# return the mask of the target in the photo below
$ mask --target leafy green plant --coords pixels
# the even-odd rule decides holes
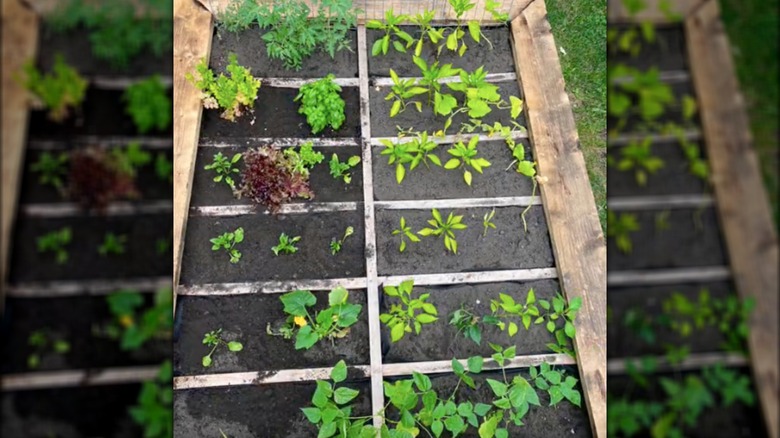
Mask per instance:
[[[344,235],[339,239],[333,237],[330,243],[330,247],[332,255],[336,255],[339,251],[340,252],[346,239],[354,233],[354,229],[351,225],[346,228]]]
[[[459,73],[461,81],[446,84],[451,90],[463,93],[465,100],[465,105],[468,109],[468,115],[472,118],[480,119],[488,114],[492,111],[491,106],[503,109],[511,108],[502,99],[498,92],[499,86],[487,82],[487,73],[482,65],[471,74],[462,69]]]
[[[27,357],[27,366],[31,369],[39,368],[42,356],[50,354],[64,355],[70,351],[71,347],[70,343],[63,337],[61,333],[57,333],[51,330],[45,328],[31,332],[27,341],[28,346],[33,350]]]
[[[618,170],[623,171],[634,170],[636,182],[641,186],[646,186],[648,175],[652,175],[663,167],[664,163],[662,159],[652,154],[652,138],[648,137],[640,141],[634,140],[630,141],[627,145],[620,149],[621,155],[620,159],[615,164],[613,160],[609,160]]]
[[[434,44],[438,44],[444,37],[445,28],[435,28],[432,26],[432,22],[435,16],[435,10],[425,10],[424,12],[408,17],[411,22],[419,27],[419,37],[414,45],[415,47],[414,56],[421,56],[424,43],[426,38]]]
[[[170,288],[163,288],[155,292],[153,306],[144,309],[144,298],[139,292],[132,290],[120,290],[109,295],[106,299],[112,318],[111,322],[100,326],[93,326],[93,332],[98,335],[103,335],[120,341],[120,349],[127,351],[138,350],[150,340],[170,339],[173,327],[173,319],[171,311],[172,301],[172,293]]]
[[[102,256],[107,256],[112,254],[117,255],[121,255],[125,253],[126,249],[125,245],[127,241],[127,235],[120,235],[109,232],[104,235],[104,240],[98,248],[98,253]]]
[[[145,134],[151,130],[164,131],[170,126],[172,115],[172,108],[171,101],[164,86],[157,75],[147,79],[136,83],[127,88],[123,95],[123,99],[127,105],[125,111],[133,120],[137,129],[141,134]]]
[[[38,237],[37,240],[37,249],[39,253],[44,253],[49,252],[54,253],[56,263],[59,264],[67,263],[69,256],[66,246],[70,244],[72,239],[72,233],[70,227],[63,227],[61,229],[47,233]]]
[[[406,169],[405,164],[414,162],[418,152],[419,152],[418,147],[414,142],[402,142],[400,137],[397,142],[385,139],[380,140],[385,147],[380,153],[380,155],[389,155],[388,160],[388,164],[392,166],[395,162],[396,183],[401,184],[406,174]]]
[[[469,141],[468,145],[464,145],[462,140],[455,144],[447,151],[453,157],[444,164],[444,168],[450,170],[464,168],[463,178],[467,185],[471,186],[473,176],[468,167],[472,168],[481,174],[484,168],[488,167],[492,164],[485,159],[476,157],[478,153],[477,148],[479,140],[479,136],[473,136]]]
[[[173,165],[172,161],[168,159],[165,153],[161,152],[156,155],[155,161],[155,173],[158,178],[163,181],[173,182]]]
[[[422,294],[418,297],[413,299],[411,295],[414,284],[414,279],[409,279],[401,283],[397,286],[391,286],[387,285],[383,286],[384,293],[389,297],[394,297],[401,301],[390,305],[389,313],[380,314],[380,321],[390,329],[391,341],[396,342],[403,338],[406,333],[410,333],[414,330],[415,334],[419,335],[422,329],[422,324],[430,324],[438,320],[438,312],[435,306],[427,301],[430,295],[429,293]]]
[[[638,221],[636,215],[628,213],[623,213],[619,215],[610,210],[607,217],[607,236],[614,239],[617,247],[621,251],[625,253],[630,253],[633,248],[632,242],[629,234],[640,230],[640,226]]]
[[[498,409],[496,413],[490,416],[480,429],[484,436],[492,436],[508,438],[509,434],[508,429],[510,422],[518,426],[523,426],[522,420],[529,410],[531,405],[541,406],[537,392],[528,380],[519,375],[514,376],[510,382],[503,371],[503,382],[493,379],[486,380],[492,391],[495,398],[492,404]],[[516,346],[511,346],[506,348],[493,344],[489,344],[495,353],[491,356],[503,370],[506,363],[512,360],[516,354]],[[503,422],[504,427],[499,427]]]
[[[362,309],[362,305],[349,303],[349,293],[344,287],[337,287],[328,293],[328,307],[311,315],[308,308],[315,306],[317,302],[316,296],[307,290],[298,290],[282,295],[280,299],[284,306],[284,312],[288,315],[285,325],[277,332],[271,331],[270,324],[266,331],[272,335],[280,335],[289,340],[295,335],[295,350],[309,349],[322,339],[329,339],[332,343],[335,339],[344,337],[350,332],[350,327],[356,323]]]
[[[288,158],[288,165],[292,167],[291,171],[294,173],[298,173],[306,177],[308,177],[312,168],[317,164],[321,163],[324,159],[324,155],[320,152],[313,150],[313,142],[305,142],[297,151],[293,148],[288,148],[284,150],[285,157]]]
[[[49,152],[42,152],[36,162],[31,165],[30,170],[39,174],[38,180],[41,185],[50,185],[62,193],[64,190],[64,179],[68,172],[67,167],[69,157],[67,153],[61,153],[56,155]]]
[[[425,237],[430,236],[443,236],[445,248],[452,253],[457,254],[457,243],[454,231],[467,229],[467,224],[462,223],[462,215],[455,215],[451,212],[445,222],[438,210],[434,208],[432,211],[433,218],[427,221],[434,228],[424,228],[417,232],[418,234]]]
[[[489,212],[485,213],[483,217],[483,226],[484,230],[483,233],[483,237],[486,237],[489,228],[491,228],[496,229],[496,225],[492,221],[492,220],[495,215],[495,208],[494,208]]]
[[[344,113],[345,103],[339,94],[342,90],[340,86],[333,81],[335,77],[332,73],[327,76],[317,81],[302,86],[294,100],[302,102],[298,112],[305,115],[314,135],[329,126],[334,130],[338,130],[344,122],[346,118]]]
[[[172,378],[173,374],[171,361],[166,360],[161,366],[155,380],[144,382],[138,397],[137,404],[129,409],[129,413],[133,420],[144,429],[144,438],[164,438],[173,436],[173,414],[172,410],[173,398]]]
[[[664,127],[662,131],[674,135],[688,162],[688,169],[691,174],[708,183],[710,178],[710,170],[708,162],[703,158],[700,145],[687,139],[683,128],[672,123],[667,123]]]
[[[219,152],[213,156],[213,162],[203,167],[206,170],[214,170],[217,175],[213,179],[214,182],[220,182],[224,180],[227,185],[233,190],[235,189],[235,183],[232,177],[233,173],[239,173],[239,169],[233,167],[242,157],[241,153],[237,153],[230,159],[223,155],[222,152]]]
[[[258,2],[255,0],[232,0],[225,9],[216,16],[218,26],[230,32],[236,33],[248,29],[257,19],[260,9]]]
[[[109,203],[122,198],[137,199],[140,195],[135,185],[136,167],[146,159],[150,159],[147,153],[131,142],[126,149],[114,148],[109,153],[105,148],[97,147],[91,147],[75,150],[70,154],[70,165],[68,178],[69,184],[67,191],[70,198],[89,208],[100,210],[106,207]]]
[[[335,179],[341,178],[346,184],[350,184],[352,177],[349,169],[356,167],[361,161],[361,157],[356,155],[350,157],[344,162],[339,161],[338,155],[334,153],[329,161],[330,175]]]
[[[383,37],[375,41],[372,47],[372,56],[385,55],[388,53],[391,42],[395,50],[399,52],[406,53],[408,48],[414,43],[414,38],[398,26],[410,18],[406,15],[395,15],[392,8],[388,8],[385,12],[385,21],[373,20],[366,21],[366,29],[380,30],[385,32]],[[402,42],[398,40],[390,40],[393,35],[399,38]]]
[[[400,221],[399,228],[392,231],[392,235],[401,235],[401,241],[399,249],[399,252],[402,252],[407,248],[406,239],[415,243],[420,241],[419,237],[416,236],[412,231],[410,226],[407,226],[405,218],[401,216]]]
[[[535,386],[541,390],[547,391],[550,398],[550,406],[554,406],[561,402],[564,398],[576,406],[581,407],[581,393],[574,388],[578,382],[576,378],[566,375],[565,369],[555,370],[547,363],[542,363],[538,369],[533,366],[529,368],[530,376]]]
[[[212,347],[209,353],[202,358],[202,365],[205,367],[209,367],[212,363],[212,357],[215,351],[220,345],[224,345],[232,352],[238,352],[243,350],[243,344],[237,341],[227,341],[223,339],[221,335],[222,331],[222,327],[218,329],[210,331],[204,335],[203,344]]]
[[[615,125],[619,129],[625,126],[629,116],[634,113],[638,114],[643,122],[654,122],[669,108],[674,104],[675,99],[671,87],[660,79],[660,74],[656,66],[643,72],[637,69],[621,64],[617,64],[608,68],[608,114],[619,119]]]
[[[385,101],[394,100],[393,104],[390,111],[390,118],[394,117],[405,110],[410,103],[413,103],[420,113],[422,110],[422,103],[418,101],[411,101],[414,97],[428,92],[428,88],[419,86],[417,79],[400,79],[394,70],[390,68],[390,76],[393,82],[390,93],[385,97]]]
[[[301,238],[300,236],[290,237],[285,233],[281,233],[279,237],[279,244],[271,248],[276,257],[281,253],[288,254],[292,254],[296,253],[299,249],[295,245]]]
[[[452,67],[452,64],[439,65],[439,61],[434,61],[430,66],[420,57],[414,56],[413,61],[421,71],[422,76],[419,81],[419,85],[427,89],[428,93],[429,103],[434,103],[434,110],[436,114],[447,115],[451,113],[453,109],[457,107],[457,100],[451,95],[441,93],[441,79],[455,76],[460,73],[460,69]]]
[[[276,148],[269,146],[265,146],[255,149],[249,149],[242,154],[245,165],[241,172],[241,184],[234,194],[240,198],[245,196],[256,203],[266,206],[273,213],[277,212],[282,204],[293,198],[313,199],[314,195],[309,185],[309,177],[308,172],[304,173],[293,171],[299,162]]]
[[[464,305],[461,305],[461,307],[452,313],[450,319],[449,324],[455,326],[459,332],[466,338],[471,340],[478,345],[481,345],[482,332],[479,324],[481,320],[481,318],[475,314]]]
[[[43,73],[38,70],[32,60],[23,66],[24,75],[21,79],[22,85],[36,97],[35,105],[45,108],[49,111],[48,118],[55,122],[61,122],[67,118],[71,111],[80,105],[84,100],[88,83],[75,69],[66,64],[61,55],[56,55],[52,73]]]
[[[463,56],[467,48],[464,40],[465,32],[463,29],[463,23],[462,18],[465,13],[475,7],[476,3],[469,0],[448,0],[448,2],[454,10],[456,15],[457,25],[455,29],[447,36],[445,44],[448,50],[458,52],[459,56]],[[478,20],[471,20],[466,23],[470,35],[473,40],[478,43],[484,35],[480,29],[480,25]],[[492,51],[492,44],[485,36],[485,40],[489,43]]]
[[[135,177],[139,168],[150,163],[152,159],[151,153],[145,151],[137,141],[129,142],[125,148],[119,147],[111,149],[111,155],[113,163],[118,169],[119,172]]]
[[[422,162],[427,168],[429,161],[435,165],[441,167],[442,165],[441,161],[434,151],[438,148],[438,144],[428,135],[427,131],[423,131],[410,138],[411,149],[415,151],[416,154],[410,164],[409,171],[414,170]]]
[[[224,249],[228,254],[230,258],[230,262],[234,264],[240,262],[241,254],[235,247],[236,244],[241,243],[244,239],[244,231],[241,226],[232,232],[227,232],[214,238],[210,239],[212,246],[212,251],[217,251]]]
[[[208,109],[222,109],[221,117],[231,121],[243,115],[247,108],[251,112],[261,84],[261,80],[253,77],[249,69],[239,65],[235,54],[231,53],[229,57],[229,63],[226,69],[230,77],[221,73],[217,77],[208,66],[207,60],[203,59],[196,67],[197,77],[190,73],[186,73],[186,78],[202,91],[203,106]]]

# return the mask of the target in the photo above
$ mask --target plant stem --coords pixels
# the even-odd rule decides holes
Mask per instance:
[[[523,211],[521,215],[521,218],[524,226],[524,230],[527,234],[527,224],[525,218],[526,214],[533,204],[529,202],[529,204]],[[538,184],[535,178],[533,181],[534,183],[531,197],[533,198],[535,196],[536,190]]]

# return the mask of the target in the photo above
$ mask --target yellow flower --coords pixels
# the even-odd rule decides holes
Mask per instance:
[[[302,327],[306,326],[307,324],[305,317],[301,316],[295,316],[294,318],[294,322],[297,326]]]
[[[135,324],[134,323],[132,316],[128,315],[123,315],[119,317],[119,322],[122,327],[127,328]]]

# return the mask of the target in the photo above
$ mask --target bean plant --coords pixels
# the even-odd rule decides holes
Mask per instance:
[[[205,334],[202,343],[205,345],[212,347],[208,354],[202,357],[202,364],[205,368],[211,366],[212,362],[212,357],[217,348],[221,345],[223,345],[227,347],[230,352],[238,352],[243,350],[243,344],[237,341],[227,341],[222,338],[222,328],[218,328],[217,330],[213,330]]]
[[[647,183],[648,176],[653,174],[664,167],[664,160],[652,154],[652,138],[648,137],[641,140],[633,140],[627,145],[620,149],[620,159],[609,160],[607,162],[621,171],[629,171],[633,170],[637,184],[644,187]]]
[[[423,324],[431,324],[438,320],[438,312],[435,306],[427,301],[430,296],[429,292],[422,294],[418,297],[413,299],[411,295],[414,284],[414,279],[409,279],[396,286],[387,285],[383,286],[384,293],[389,297],[397,298],[400,302],[391,305],[388,313],[384,313],[380,315],[380,321],[390,329],[391,341],[396,342],[402,339],[406,333],[410,333],[414,330],[415,334],[419,335],[422,329]]]

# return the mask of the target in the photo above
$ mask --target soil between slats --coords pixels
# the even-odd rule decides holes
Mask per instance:
[[[365,240],[363,209],[359,207],[357,211],[308,214],[275,215],[257,214],[234,217],[189,217],[181,277],[182,284],[191,284],[247,282],[269,280],[315,279],[361,277],[365,275],[364,238]],[[243,254],[239,263],[231,264],[225,251],[212,251],[210,239],[229,231],[233,231],[239,227],[244,227],[244,241],[235,247]],[[297,253],[274,256],[271,248],[279,243],[279,235],[283,232],[292,237],[301,235],[301,239],[296,245],[299,249]],[[347,239],[338,255],[331,255],[329,244],[334,237],[340,238],[348,225],[354,227],[354,234]]]
[[[607,269],[613,271],[648,269],[667,269],[704,266],[721,266],[729,263],[720,234],[718,219],[714,207],[705,209],[679,209],[671,210],[668,218],[669,230],[658,230],[656,226],[656,215],[661,211],[628,211],[619,213],[635,214],[640,226],[640,230],[629,235],[633,244],[633,251],[627,255],[618,249],[613,238],[608,238],[607,249],[609,255],[607,259]]]
[[[343,179],[334,179],[329,172],[329,161],[334,153],[338,155],[340,161],[343,162],[353,155],[361,156],[361,147],[315,147],[314,150],[323,153],[324,160],[310,171],[310,186],[316,195],[313,200],[300,200],[294,202],[362,202],[363,198],[362,175],[362,162],[350,170],[352,181],[348,184],[344,183]],[[220,152],[228,158],[232,158],[235,153],[243,153],[248,149],[243,147],[217,148],[213,147],[198,147],[197,158],[193,182],[191,206],[244,205],[253,203],[246,198],[237,199],[224,181],[218,183],[213,181],[215,175],[214,171],[205,170],[204,167],[212,162],[215,154]],[[238,173],[234,178],[238,187],[241,179]],[[238,162],[238,168],[243,169],[243,160]],[[256,143],[252,148],[262,146]]]
[[[479,157],[487,159],[492,165],[483,169],[483,175],[471,169],[473,179],[471,188],[464,182],[462,170],[447,170],[429,162],[428,168],[422,163],[415,169],[410,171],[407,164],[405,178],[399,186],[395,174],[395,163],[389,166],[387,156],[381,154],[384,146],[375,147],[373,151],[374,194],[376,200],[446,199],[515,196],[531,196],[534,186],[530,179],[516,172],[514,166],[507,170],[513,162],[512,153],[503,140],[480,142],[477,148]],[[441,144],[435,151],[443,165],[452,157],[447,151],[453,145]],[[526,140],[516,142],[525,146],[527,159],[533,159],[530,146]],[[466,136],[463,143],[467,143],[470,137]]]
[[[481,66],[489,73],[510,73],[515,72],[514,57],[511,46],[511,32],[508,26],[492,27],[481,27],[482,33],[493,43],[493,51],[483,37],[480,43],[476,43],[468,33],[468,29],[464,26],[466,33],[464,40],[468,48],[462,57],[444,47],[438,59],[441,65],[449,63],[456,68],[464,68],[472,71]],[[371,52],[374,42],[384,36],[384,31],[367,29],[367,41],[369,76],[390,77],[389,71],[391,67],[400,77],[421,77],[420,69],[412,62],[415,45],[405,53],[398,52],[391,46],[386,55],[371,56]],[[437,47],[426,38],[421,56],[429,65],[436,60]],[[415,26],[399,26],[414,38],[419,38],[419,28]],[[448,28],[444,35],[449,35],[454,28]]]
[[[294,100],[298,93],[299,89],[281,88],[261,86],[254,107],[254,112],[247,112],[235,121],[231,122],[220,117],[221,110],[211,109],[204,109],[201,130],[201,139],[219,139],[223,140],[227,137],[258,137],[262,138],[281,137],[297,137],[301,138],[320,137],[360,137],[360,122],[359,89],[355,87],[342,87],[341,96],[345,103],[345,114],[346,118],[339,130],[335,131],[329,126],[317,134],[313,134],[305,116],[298,113],[300,104]]]
[[[427,103],[427,95],[421,95],[419,101],[423,103],[422,112],[418,112],[414,105],[409,105],[406,110],[392,118],[388,117],[394,101],[384,99],[390,91],[390,87],[382,87],[372,86],[369,88],[371,127],[372,137],[396,137],[398,133],[397,125],[404,129],[413,128],[417,131],[427,131],[431,133],[443,129],[447,118],[443,116],[436,116],[433,112],[433,105]],[[506,126],[513,126],[510,109],[498,109],[491,105],[492,111],[482,118],[482,123],[490,125],[497,121]],[[495,83],[499,88],[499,94],[508,104],[510,96],[521,97],[521,92],[517,81]],[[470,118],[467,113],[460,113],[453,118],[452,124],[448,131],[449,134],[455,134],[461,127],[461,123],[469,122]],[[441,92],[451,94],[458,100],[459,104],[463,104],[464,97],[462,93],[453,91],[444,84]],[[523,111],[515,121],[522,126],[528,126]]]
[[[0,428],[1,435],[5,437],[44,438],[56,437],[69,438],[88,437],[129,438],[142,436],[143,432],[133,421],[126,410],[136,404],[142,386],[138,384],[34,390],[2,393],[2,420]]]
[[[633,57],[627,53],[609,52],[610,60],[616,63],[628,64],[643,71],[656,66],[660,71],[679,70],[688,70],[685,36],[682,26],[666,26],[656,25],[655,30],[655,41],[651,43],[646,43],[639,32],[638,39],[641,43],[641,50],[637,57]],[[610,29],[615,28],[622,31],[626,30],[628,26],[610,24]]]
[[[527,332],[518,318],[513,320],[520,328],[517,334],[511,338],[495,326],[479,325],[482,330],[482,343],[478,345],[458,332],[457,328],[449,323],[452,313],[464,305],[474,314],[481,317],[491,314],[490,305],[491,300],[499,300],[499,293],[505,293],[515,298],[516,302],[524,303],[529,289],[533,288],[537,300],[544,299],[551,300],[560,289],[557,280],[540,280],[521,283],[497,283],[438,287],[418,286],[414,288],[413,296],[417,297],[423,293],[431,293],[430,298],[426,301],[436,306],[439,320],[434,323],[424,325],[420,334],[409,333],[397,342],[391,343],[388,327],[382,323],[383,363],[389,363],[449,360],[453,358],[464,358],[477,355],[488,357],[494,353],[488,343],[506,346],[511,344],[517,346],[518,355],[544,354],[552,352],[545,345],[556,342],[554,336],[547,331],[544,325],[532,325]],[[386,297],[380,290],[381,313],[387,313],[391,304],[399,302],[394,298]]]
[[[267,47],[262,37],[266,32],[255,25],[250,28],[237,33],[232,33],[216,27],[213,36],[210,63],[211,68],[216,71],[224,71],[229,62],[229,53],[235,53],[239,64],[250,69],[253,76],[258,77],[303,78],[320,78],[332,73],[337,78],[358,78],[357,30],[350,30],[347,35],[349,39],[349,50],[345,49],[336,52],[334,58],[322,51],[318,51],[302,61],[300,70],[290,70],[285,68],[281,60],[268,58]]]
[[[364,290],[350,290],[349,303],[362,305],[359,321],[351,327],[346,337],[332,341],[324,339],[308,350],[294,350],[295,339],[285,339],[281,336],[268,335],[266,331],[269,324],[274,331],[285,324],[286,318],[280,298],[281,294],[259,294],[217,297],[180,296],[178,302],[179,312],[186,322],[178,325],[176,332],[174,368],[177,375],[192,375],[233,372],[330,367],[342,359],[349,365],[369,365],[369,348],[366,297]],[[201,343],[205,333],[222,327],[224,339],[240,341],[244,347],[241,352],[233,353],[221,347],[214,353],[212,366],[206,368],[201,365],[202,357],[211,350]],[[328,291],[313,292],[318,302],[310,311],[311,315],[327,307],[328,301]]]
[[[111,279],[166,276],[172,272],[172,260],[170,252],[158,253],[155,244],[158,239],[169,239],[172,232],[171,214],[162,215],[102,216],[19,220],[16,225],[12,251],[10,275],[12,283],[29,281],[78,280]],[[69,260],[64,264],[56,264],[54,254],[50,252],[42,254],[37,252],[37,238],[49,232],[59,230],[66,226],[71,228],[72,240],[68,246]],[[128,235],[125,254],[102,256],[97,252],[107,232]]]
[[[415,232],[430,225],[426,221],[433,218],[430,210],[378,210],[376,214],[377,244],[377,262],[380,275],[423,274],[554,267],[554,261],[547,227],[542,206],[532,206],[526,215],[528,233],[524,231],[520,215],[525,207],[507,207],[497,208],[493,221],[498,229],[489,229],[487,236],[483,238],[482,218],[491,208],[445,209],[439,210],[445,221],[452,210],[457,215],[463,215],[463,222],[469,228],[455,231],[459,254],[449,253],[444,246],[443,237],[422,237],[419,243],[408,243],[404,253],[399,252],[400,239],[390,233],[398,228],[401,215],[406,219],[406,224]]]
[[[694,283],[666,286],[644,287],[609,287],[608,292],[608,299],[611,310],[611,320],[608,326],[608,354],[609,358],[634,357],[646,355],[665,355],[664,344],[689,345],[692,353],[723,351],[722,343],[726,340],[716,326],[693,330],[692,336],[682,337],[671,330],[653,326],[657,341],[653,344],[646,343],[629,327],[625,325],[625,315],[632,309],[640,311],[642,315],[646,315],[655,317],[663,314],[663,302],[675,292],[683,293],[691,302],[698,302],[700,290],[706,287],[713,299],[720,299],[733,295],[734,291],[733,285],[727,282],[717,283]]]
[[[260,385],[183,390],[176,391],[174,399],[174,438],[209,438],[221,436],[221,432],[232,438],[310,438],[317,435],[317,428],[309,422],[300,409],[306,407],[313,406],[310,400],[316,388],[315,382]],[[368,380],[353,381],[349,379],[336,385],[359,390],[360,394],[353,401],[353,416],[371,416],[370,385]]]

